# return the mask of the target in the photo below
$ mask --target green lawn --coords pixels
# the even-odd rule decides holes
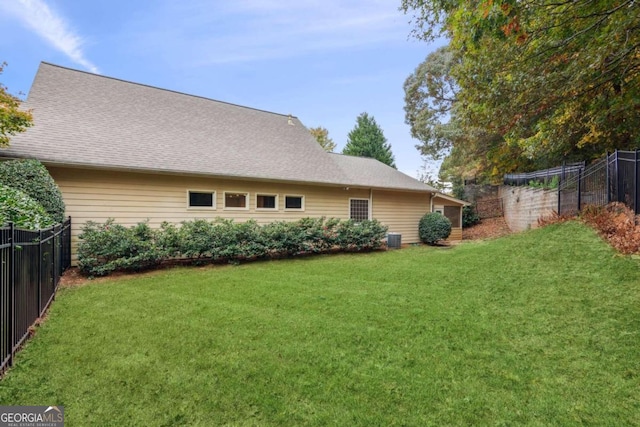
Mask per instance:
[[[68,425],[194,425],[265,426],[324,425],[354,426],[425,425],[640,425],[640,261],[617,255],[589,229],[579,223],[567,223],[487,242],[467,243],[449,249],[422,247],[368,254],[340,255],[208,268],[181,268],[61,290],[45,324],[19,355],[16,365],[0,383],[0,405],[64,405]]]

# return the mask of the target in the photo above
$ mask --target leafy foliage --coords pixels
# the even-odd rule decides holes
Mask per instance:
[[[65,205],[59,188],[43,164],[36,160],[12,160],[0,162],[0,184],[17,189],[25,193],[39,203],[53,220],[59,223],[64,221],[65,209]]]
[[[88,222],[83,226],[78,249],[79,268],[85,274],[98,276],[105,275],[117,270],[135,271],[152,267],[170,258],[182,258],[194,263],[213,262],[236,262],[264,258],[277,258],[313,253],[325,253],[332,250],[353,251],[366,251],[378,249],[382,247],[387,228],[375,220],[356,223],[350,220],[342,221],[337,219],[307,218],[294,222],[276,222],[261,226],[252,220],[242,223],[235,223],[231,220],[219,218],[213,221],[199,219],[183,222],[180,228],[164,222],[158,230],[151,230],[146,222],[129,228],[116,224],[112,218],[103,224]]]
[[[470,227],[480,222],[480,218],[474,206],[464,206],[462,209],[462,224],[463,228]]]
[[[419,236],[422,242],[430,245],[434,245],[438,242],[445,239],[450,235],[452,226],[451,225],[451,221],[443,215],[435,212],[424,214],[419,223]]]
[[[581,213],[581,219],[586,223],[591,226],[618,251],[625,254],[629,254],[640,253],[640,225],[632,210],[622,203],[615,202],[603,207],[591,206],[587,206]]]
[[[32,125],[32,116],[30,111],[22,111],[19,109],[20,105],[20,100],[16,97],[8,93],[8,89],[4,85],[0,84],[0,148],[9,146],[10,136],[14,135],[25,130]],[[0,64],[0,75],[4,68],[7,64],[4,62]]]
[[[0,225],[10,222],[14,223],[16,227],[35,230],[47,228],[55,224],[55,222],[38,202],[22,191],[0,184]]]
[[[328,130],[323,127],[317,127],[315,128],[310,128],[309,130],[310,132],[325,151],[329,152],[333,152],[335,150],[336,146],[335,142],[328,136]]]
[[[342,153],[349,155],[373,158],[394,168],[396,168],[394,157],[391,150],[391,147],[374,117],[364,112],[357,117],[356,126],[348,133],[348,141],[344,148]]]
[[[78,247],[78,267],[82,272],[90,275],[103,276],[117,270],[124,270],[137,271],[159,264],[164,254],[158,243],[158,233],[153,231],[145,221],[129,228],[115,223],[112,218],[101,225],[92,221],[86,222],[79,237],[81,241]]]
[[[412,126],[412,133],[422,139],[424,154],[448,154],[454,159],[445,166],[451,171],[495,177],[514,170],[530,170],[557,165],[563,160],[588,160],[614,148],[631,149],[640,146],[640,31],[636,23],[640,21],[640,9],[634,0],[590,2],[561,1],[521,2],[510,0],[445,1],[441,0],[402,0],[402,7],[406,13],[413,13],[414,33],[420,39],[431,40],[441,35],[448,36],[450,61],[442,52],[430,56],[407,81],[405,88],[407,96],[407,120]],[[445,106],[449,116],[440,114]]]

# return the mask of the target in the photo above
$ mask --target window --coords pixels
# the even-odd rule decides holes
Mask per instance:
[[[444,215],[451,221],[452,227],[457,228],[461,227],[460,226],[460,214],[461,208],[458,206],[444,206]]]
[[[206,208],[215,209],[215,192],[209,191],[193,191],[189,190],[188,193],[188,208]]]
[[[370,219],[369,218],[369,199],[350,199],[350,219],[358,222]]]
[[[273,210],[277,210],[278,206],[277,205],[277,195],[256,194],[256,209]]]
[[[248,193],[230,192],[225,192],[224,195],[225,205],[225,209],[248,209]]]
[[[285,196],[285,209],[288,210],[304,210],[304,197],[302,196],[298,196],[289,195]]]

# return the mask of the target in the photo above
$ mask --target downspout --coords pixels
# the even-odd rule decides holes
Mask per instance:
[[[434,197],[438,194],[436,193],[431,193],[430,202],[430,212],[433,212],[433,201]]]
[[[372,215],[373,211],[373,190],[374,189],[370,188],[369,203],[369,210],[368,215],[369,213],[369,219],[373,220],[374,219]]]

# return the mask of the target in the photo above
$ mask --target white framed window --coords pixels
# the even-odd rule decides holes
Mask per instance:
[[[256,206],[255,204],[257,210],[270,210],[274,211],[278,210],[278,196],[274,194],[261,194],[259,192],[256,196]]]
[[[285,210],[292,211],[305,211],[305,197],[301,195],[285,195]]]
[[[437,205],[435,206],[434,207],[433,212],[438,213],[442,215],[444,215],[444,206]]]
[[[249,193],[245,192],[225,191],[224,194],[224,209],[233,210],[245,210],[249,209]]]
[[[216,192],[209,190],[187,190],[187,207],[190,209],[203,209],[216,210]]]
[[[349,199],[350,207],[350,219],[354,221],[358,222],[370,219],[369,212],[369,199]]]

